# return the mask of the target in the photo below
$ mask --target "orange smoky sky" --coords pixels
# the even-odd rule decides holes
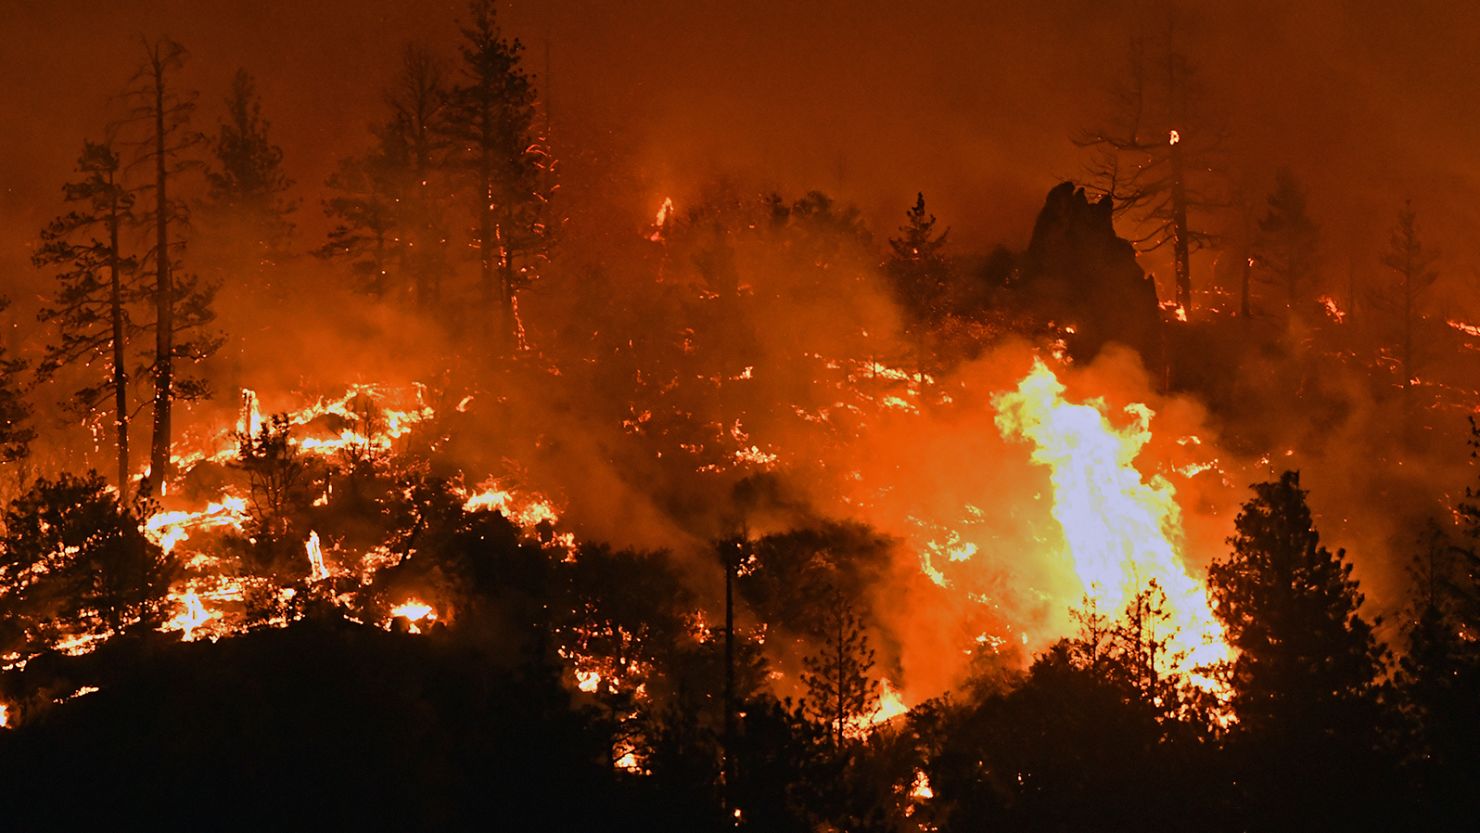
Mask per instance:
[[[1372,269],[1397,205],[1412,196],[1428,233],[1447,257],[1446,281],[1473,283],[1480,186],[1480,112],[1468,105],[1480,94],[1480,68],[1471,51],[1480,38],[1480,17],[1464,4],[1348,2],[1186,4],[1076,0],[1030,4],[845,0],[726,2],[647,0],[553,0],[500,4],[503,26],[527,44],[526,62],[549,97],[556,139],[595,147],[636,167],[652,204],[722,176],[792,194],[815,188],[858,204],[877,234],[890,233],[916,191],[923,191],[961,249],[1023,245],[1046,188],[1079,172],[1084,158],[1067,137],[1100,119],[1131,37],[1159,38],[1173,22],[1179,44],[1197,63],[1209,108],[1230,126],[1237,168],[1264,188],[1278,165],[1289,165],[1306,185],[1332,261]],[[383,93],[405,41],[422,41],[451,55],[464,5],[456,0],[215,0],[117,0],[0,0],[0,113],[0,280],[16,296],[40,281],[27,262],[34,231],[59,208],[60,188],[85,137],[100,135],[110,103],[139,58],[139,36],[169,35],[192,51],[182,82],[201,92],[197,128],[212,129],[230,76],[241,66],[256,74],[266,113],[304,203],[298,221],[305,248],[321,240],[320,186],[339,158],[364,149],[367,125],[383,116]]]

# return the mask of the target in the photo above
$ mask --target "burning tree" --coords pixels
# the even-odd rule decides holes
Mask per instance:
[[[1086,185],[1110,199],[1117,215],[1130,215],[1145,230],[1131,239],[1138,251],[1149,252],[1172,246],[1177,305],[1185,313],[1192,309],[1191,253],[1217,241],[1197,217],[1223,207],[1226,202],[1214,193],[1217,188],[1217,157],[1224,139],[1223,131],[1209,123],[1197,107],[1200,91],[1193,64],[1178,50],[1169,30],[1164,55],[1158,56],[1159,68],[1148,61],[1143,40],[1131,41],[1127,79],[1114,92],[1114,116],[1104,125],[1078,132],[1072,140],[1079,147],[1092,149],[1094,156],[1086,171]]]
[[[232,224],[226,231],[236,240],[245,237],[259,259],[281,251],[294,230],[290,217],[298,204],[285,196],[294,183],[282,170],[283,150],[269,139],[269,123],[264,117],[253,77],[244,69],[238,69],[226,98],[227,116],[219,125],[212,146],[215,163],[207,173],[209,206],[219,218]]]
[[[550,159],[535,124],[536,88],[522,66],[523,43],[505,38],[497,21],[493,0],[471,0],[471,23],[463,27],[461,82],[453,87],[444,126],[450,146],[448,161],[455,176],[470,189],[466,196],[477,218],[473,231],[479,253],[479,289],[485,311],[497,322],[490,343],[506,356],[519,346],[516,292],[531,279],[531,271],[517,261],[542,253],[549,239],[544,207],[551,193]]]
[[[150,368],[154,382],[149,488],[163,489],[171,471],[172,411],[174,401],[204,397],[209,391],[203,382],[177,373],[177,361],[196,362],[206,359],[221,343],[201,330],[215,318],[211,307],[215,289],[181,273],[178,255],[185,246],[181,236],[189,218],[186,202],[171,195],[170,187],[182,172],[199,165],[185,156],[204,139],[189,127],[195,107],[195,93],[179,91],[173,76],[183,68],[187,53],[183,46],[165,37],[153,42],[144,41],[145,57],[124,95],[132,106],[126,123],[139,131],[132,166],[151,165],[154,181],[140,190],[153,192],[153,206],[139,219],[153,231],[154,242],[143,258],[144,267],[152,267],[155,347]]]
[[[103,377],[94,378],[74,393],[74,403],[85,417],[112,398],[117,463],[117,486],[121,494],[127,494],[130,477],[129,426],[132,414],[129,404],[128,342],[143,329],[130,316],[130,306],[144,297],[136,280],[137,260],[121,251],[121,230],[133,220],[134,195],[120,182],[120,160],[109,143],[86,143],[77,165],[83,179],[63,185],[66,200],[81,206],[51,221],[41,232],[41,245],[32,257],[36,266],[57,268],[58,287],[50,305],[42,310],[39,317],[56,325],[59,339],[50,345],[38,371],[43,379],[51,377],[63,368],[76,365],[91,366],[94,360],[103,360]]]

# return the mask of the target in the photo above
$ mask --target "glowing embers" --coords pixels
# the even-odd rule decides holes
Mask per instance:
[[[1005,437],[1033,443],[1032,461],[1049,468],[1053,494],[1053,516],[1062,530],[1064,544],[1087,598],[1103,611],[1121,611],[1153,580],[1166,595],[1166,609],[1176,633],[1170,636],[1164,671],[1184,675],[1205,688],[1214,685],[1194,671],[1230,657],[1222,626],[1213,615],[1203,583],[1191,576],[1181,558],[1181,517],[1173,485],[1160,475],[1145,479],[1132,463],[1150,438],[1151,409],[1137,403],[1125,407],[1132,423],[1121,429],[1112,424],[1102,399],[1073,404],[1063,398],[1065,388],[1047,366],[1037,359],[1031,371],[1015,390],[994,397],[997,426]]]

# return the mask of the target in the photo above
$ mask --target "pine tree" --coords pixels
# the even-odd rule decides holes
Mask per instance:
[[[1266,272],[1268,276],[1285,290],[1287,306],[1292,310],[1296,309],[1314,274],[1319,229],[1308,214],[1305,192],[1288,169],[1281,168],[1276,174],[1275,188],[1268,197],[1265,216],[1258,221],[1255,251],[1255,260]]]
[[[246,430],[237,435],[237,459],[232,460],[231,467],[247,473],[252,509],[252,533],[268,551],[289,533],[293,510],[303,506],[303,494],[308,486],[308,469],[292,438],[292,426],[286,414],[276,414],[264,421],[256,434]]]
[[[64,368],[101,361],[103,372],[74,393],[73,404],[88,416],[111,398],[117,460],[117,485],[120,494],[127,495],[130,476],[129,425],[130,421],[128,357],[129,341],[143,329],[131,318],[130,307],[144,297],[137,283],[137,260],[121,252],[121,232],[133,219],[134,194],[121,183],[119,158],[109,143],[86,143],[77,163],[82,179],[64,185],[65,201],[81,205],[51,222],[41,231],[41,243],[32,260],[39,267],[56,267],[58,286],[50,306],[42,310],[39,317],[56,325],[59,339],[50,345],[38,371],[45,380]]]
[[[523,44],[517,39],[506,39],[498,24],[493,0],[471,0],[471,23],[462,29],[461,80],[452,90],[445,127],[449,144],[449,165],[468,189],[464,197],[471,204],[476,221],[473,232],[479,251],[480,276],[479,291],[487,314],[497,322],[491,342],[504,356],[518,348],[517,292],[533,278],[531,258],[544,254],[549,242],[545,205],[552,191],[551,160],[536,125],[536,88],[522,66]]]
[[[439,164],[446,151],[446,140],[438,130],[446,111],[448,93],[441,62],[424,47],[409,44],[403,52],[401,73],[388,97],[394,115],[385,130],[394,132],[396,144],[403,149],[403,195],[399,204],[401,228],[406,237],[401,254],[411,279],[416,302],[427,308],[440,298],[443,281],[448,272],[448,232],[446,218],[446,190]]]
[[[152,232],[153,243],[143,258],[143,267],[153,272],[154,280],[150,289],[154,310],[155,348],[149,369],[154,379],[150,465],[150,475],[144,490],[164,489],[170,473],[172,437],[172,408],[175,401],[208,396],[208,388],[199,380],[185,377],[180,362],[200,362],[220,348],[220,339],[202,331],[214,318],[212,307],[215,289],[182,272],[178,258],[184,247],[183,233],[189,221],[186,202],[170,194],[181,173],[199,165],[186,154],[203,142],[203,137],[189,128],[195,106],[195,93],[179,91],[173,77],[182,69],[187,55],[184,47],[166,37],[153,42],[144,41],[145,57],[125,94],[132,107],[127,124],[139,132],[133,166],[150,167],[153,181],[140,190],[152,192],[152,207],[138,219]]]
[[[918,193],[916,202],[906,213],[907,223],[899,228],[899,235],[888,240],[892,253],[886,268],[901,303],[915,321],[929,323],[944,313],[948,279],[948,267],[943,250],[949,235],[949,229],[936,233],[936,216],[927,212],[923,193]]]
[[[1071,618],[1077,625],[1077,634],[1064,642],[1065,655],[1074,665],[1104,682],[1121,688],[1129,698],[1155,708],[1158,714],[1169,716],[1175,714],[1182,704],[1181,680],[1167,673],[1186,657],[1170,647],[1177,632],[1164,590],[1154,578],[1129,600],[1118,619],[1112,619],[1101,612],[1095,597],[1086,595],[1078,608],[1069,610]]]
[[[1131,235],[1137,251],[1150,252],[1172,246],[1176,302],[1184,312],[1192,311],[1192,254],[1218,241],[1207,227],[1209,214],[1226,206],[1218,167],[1226,131],[1214,125],[1199,108],[1201,93],[1193,63],[1177,47],[1170,27],[1162,52],[1149,61],[1144,41],[1132,39],[1126,78],[1113,92],[1113,114],[1104,125],[1075,134],[1074,143],[1095,153],[1086,170],[1087,186],[1109,198],[1115,215],[1132,217],[1143,231]]]
[[[1386,654],[1360,610],[1363,598],[1343,550],[1333,553],[1320,544],[1297,472],[1285,472],[1277,482],[1254,484],[1255,494],[1236,519],[1231,554],[1209,566],[1209,585],[1216,611],[1237,654],[1230,667],[1231,704],[1238,720],[1231,733],[1246,769],[1241,773],[1253,806],[1276,817],[1282,827],[1309,822],[1340,827],[1325,812],[1357,817],[1380,798],[1379,786],[1390,786],[1383,777],[1385,715],[1382,699]]]
[[[870,645],[865,626],[841,592],[834,591],[818,624],[819,652],[803,659],[806,672],[800,677],[808,693],[803,705],[813,721],[829,726],[834,747],[840,749],[847,738],[860,732],[860,723],[874,714],[878,707],[880,684],[870,673],[874,665],[875,655]]]
[[[1394,273],[1394,284],[1374,297],[1375,304],[1393,319],[1398,336],[1403,390],[1410,391],[1418,368],[1418,359],[1415,352],[1415,326],[1420,320],[1418,307],[1422,294],[1437,280],[1437,274],[1432,268],[1436,255],[1425,249],[1418,236],[1416,213],[1409,202],[1405,202],[1392,231],[1388,248],[1381,258],[1381,263]]]
[[[441,63],[424,47],[409,44],[403,51],[401,70],[385,96],[392,112],[384,123],[373,129],[375,144],[368,154],[345,160],[327,183],[337,194],[325,202],[326,213],[338,222],[319,255],[349,258],[362,290],[373,296],[404,295],[420,307],[431,307],[439,298],[448,272],[447,184],[441,167],[447,144],[440,128],[446,112],[447,93]]]
[[[268,257],[282,251],[292,233],[293,224],[289,218],[298,204],[285,196],[294,183],[282,169],[283,151],[269,137],[270,123],[263,117],[261,103],[253,78],[245,69],[238,69],[225,102],[227,110],[225,119],[219,124],[213,143],[214,164],[207,173],[209,205],[217,216],[231,224],[226,232],[232,239],[250,242],[258,259]]]
[[[22,392],[22,376],[29,364],[23,360],[7,358],[5,346],[0,342],[0,463],[13,463],[28,457],[30,444],[36,434],[28,425],[31,409]],[[0,312],[4,312],[10,303],[8,298],[0,296]]]
[[[1480,766],[1480,639],[1480,512],[1480,487],[1470,485],[1457,508],[1463,538],[1456,543],[1435,523],[1424,534],[1410,568],[1412,591],[1404,629],[1405,649],[1396,678],[1416,736],[1417,759],[1413,762],[1419,779],[1421,804],[1431,815],[1424,824],[1431,829],[1462,829],[1480,810],[1471,779]],[[1471,460],[1480,458],[1480,428],[1471,420]]]
[[[404,169],[404,148],[394,130],[382,129],[375,132],[376,145],[373,150],[362,156],[344,159],[326,184],[336,194],[323,202],[326,215],[337,223],[329,232],[327,242],[315,253],[326,258],[345,258],[357,280],[357,289],[377,298],[384,297],[398,277],[397,265],[401,242],[398,212],[403,178],[397,174]]]
[[[134,507],[122,505],[96,472],[80,477],[64,474],[54,480],[39,479],[27,492],[11,502],[4,516],[4,534],[0,538],[0,574],[8,588],[7,612],[16,618],[32,640],[47,642],[57,637],[56,628],[120,632],[137,623],[146,627],[158,625],[173,568],[169,558],[143,534],[139,513]]]

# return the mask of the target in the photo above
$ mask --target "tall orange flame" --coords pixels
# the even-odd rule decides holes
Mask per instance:
[[[995,396],[996,424],[1005,437],[1033,443],[1032,461],[1049,467],[1053,494],[1053,515],[1063,532],[1065,550],[1089,598],[1106,613],[1118,613],[1153,579],[1163,591],[1176,633],[1169,637],[1166,672],[1184,674],[1199,685],[1206,683],[1194,670],[1229,657],[1222,626],[1213,615],[1204,583],[1190,575],[1181,553],[1182,536],[1181,515],[1173,485],[1159,474],[1146,479],[1132,463],[1151,437],[1149,426],[1153,412],[1143,404],[1130,404],[1125,410],[1133,422],[1121,429],[1111,423],[1104,401],[1096,398],[1077,405],[1064,399],[1065,387],[1042,361],[1036,359],[1032,370],[1013,391]]]

